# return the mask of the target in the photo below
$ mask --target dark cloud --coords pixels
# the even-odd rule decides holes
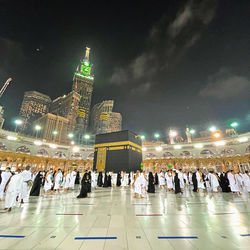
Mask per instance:
[[[158,84],[160,75],[166,79],[168,72],[172,70],[189,49],[198,41],[201,36],[203,28],[211,22],[214,17],[217,4],[215,0],[205,0],[203,1],[188,1],[179,11],[175,18],[170,22],[166,16],[161,17],[159,21],[153,25],[149,33],[149,36],[145,38],[145,43],[149,42],[149,48],[145,51],[131,60],[129,64],[123,67],[119,67],[115,69],[110,79],[111,83],[129,87],[136,92],[139,89],[149,90]]]
[[[209,77],[208,83],[207,84],[200,92],[200,96],[205,97],[212,97],[218,99],[225,99],[235,97],[249,96],[250,90],[250,80],[243,76],[236,75],[231,73],[227,70],[222,68],[219,72]]]

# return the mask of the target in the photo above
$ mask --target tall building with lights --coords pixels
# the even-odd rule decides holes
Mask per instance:
[[[69,132],[73,132],[75,129],[76,123],[76,119],[78,115],[79,102],[81,98],[81,97],[77,92],[73,90],[69,94],[59,97],[52,101],[51,105],[50,106],[50,113],[67,118],[69,122],[68,127]]]
[[[95,134],[99,134],[113,132],[121,131],[122,127],[122,118],[120,113],[118,113],[112,112],[114,104],[114,100],[106,100],[102,102],[95,104],[91,111],[91,116],[90,123],[91,131]]]
[[[66,143],[68,140],[68,131],[69,121],[67,118],[49,113],[46,114],[35,121],[34,122],[34,126],[36,125],[40,125],[41,127],[41,132],[39,132],[39,136],[38,137],[57,143]]]
[[[43,115],[48,113],[50,104],[52,99],[48,96],[39,92],[35,91],[27,91],[26,93],[25,91],[20,111],[20,115],[23,122],[22,131],[25,131],[29,133],[33,133],[32,132],[31,126],[33,125],[33,122]]]
[[[91,102],[92,95],[93,89],[94,77],[91,71],[92,67],[89,60],[90,48],[86,47],[86,51],[84,59],[82,60],[81,61],[77,68],[76,72],[74,73],[73,84],[73,91],[77,92],[80,96],[79,107],[78,107],[75,130],[78,142],[80,143],[84,142],[84,134],[88,128]]]
[[[115,112],[111,112],[108,118],[107,125],[107,133],[115,132],[123,130],[122,129],[122,117],[120,113]]]

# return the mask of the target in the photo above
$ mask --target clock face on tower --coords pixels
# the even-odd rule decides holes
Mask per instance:
[[[89,75],[91,71],[91,65],[87,62],[83,62],[81,66],[81,72],[84,74]]]

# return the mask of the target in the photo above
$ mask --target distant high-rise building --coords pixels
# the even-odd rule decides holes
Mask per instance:
[[[107,100],[100,103],[98,103],[92,108],[90,126],[91,124],[91,130],[94,134],[98,134],[112,132],[120,131],[121,129],[122,118],[120,113],[116,113],[112,112],[114,104],[114,100]]]
[[[107,127],[107,133],[115,132],[123,130],[122,129],[122,117],[120,113],[112,112],[111,112],[108,118]]]
[[[46,114],[35,121],[33,125],[39,125],[41,126],[41,130],[39,132],[38,137],[57,143],[66,143],[68,140],[68,129],[69,121],[67,118],[49,113]]]
[[[73,91],[72,90],[69,94],[59,97],[52,101],[51,105],[50,106],[50,113],[61,116],[67,118],[69,122],[68,129],[71,132],[73,132],[75,128],[76,123],[76,119],[78,115],[78,111],[79,103],[81,97],[77,92]]]
[[[5,119],[3,117],[4,111],[3,106],[0,106],[0,129],[2,129]]]
[[[84,134],[88,128],[90,107],[93,89],[94,76],[91,72],[92,65],[90,63],[89,58],[90,48],[86,47],[86,51],[85,58],[80,62],[74,75],[73,82],[73,90],[77,92],[80,96],[79,106],[78,111],[78,116],[76,120],[76,125],[75,130],[77,134],[78,142],[81,143],[84,141]]]
[[[48,96],[44,94],[40,93],[36,91],[28,91],[24,93],[24,96],[20,111],[20,115],[23,121],[23,123],[22,130],[27,132],[33,131],[29,129],[31,125],[32,127],[33,122],[43,115],[49,112],[49,106],[51,102],[51,98]]]

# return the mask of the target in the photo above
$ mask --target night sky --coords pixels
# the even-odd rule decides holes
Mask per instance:
[[[249,131],[250,125],[250,0],[231,1],[225,0],[183,1],[179,0],[151,1],[87,1],[25,0],[19,1],[7,0],[0,2],[0,81],[1,85],[11,76],[13,81],[0,100],[0,104],[5,107],[6,129],[13,129],[13,119],[18,115],[24,92],[30,90],[36,90],[46,94],[53,98],[67,93],[71,90],[73,74],[80,60],[84,55],[86,46],[91,48],[90,59],[94,66],[95,79],[92,105],[102,100],[115,99],[115,111],[123,113],[123,128],[145,134],[150,138],[155,131],[160,132],[163,137],[169,127],[183,131],[186,125],[199,131],[207,129],[211,123],[223,128],[229,121],[237,119],[240,123],[239,132]]]

